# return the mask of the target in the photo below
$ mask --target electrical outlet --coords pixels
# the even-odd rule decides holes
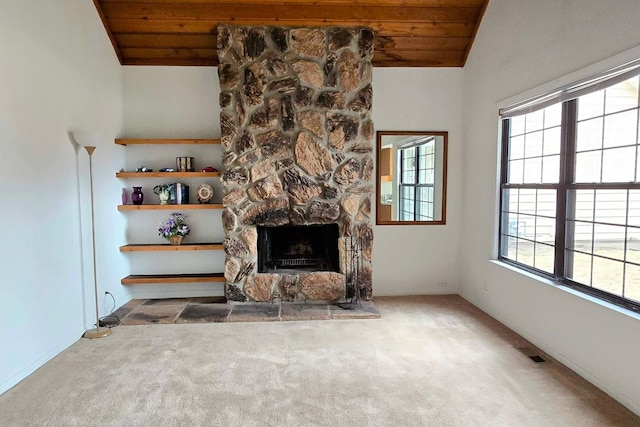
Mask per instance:
[[[441,287],[447,287],[448,285],[449,284],[445,281],[440,281],[439,283],[438,281],[438,286]]]
[[[484,281],[482,281],[482,287],[483,291],[488,292],[489,290],[488,282]]]

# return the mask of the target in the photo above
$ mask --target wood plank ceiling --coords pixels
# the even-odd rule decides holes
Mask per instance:
[[[272,25],[296,27],[342,26],[367,26],[373,29],[376,35],[373,65],[380,67],[463,67],[476,32],[489,0],[93,0],[122,65],[214,66],[218,64],[216,45],[217,24],[224,23],[235,25],[266,26]]]

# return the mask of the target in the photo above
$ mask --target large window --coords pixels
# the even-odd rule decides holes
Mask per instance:
[[[400,158],[400,173],[399,192],[400,196],[399,217],[400,221],[428,221],[434,218],[435,138],[431,136],[430,141],[399,150]]]
[[[639,117],[639,76],[602,84],[598,90],[582,91],[582,95],[537,109],[530,109],[527,113],[504,118],[502,124],[501,216],[499,257],[503,260],[575,288],[634,310],[640,310],[640,149],[638,137]]]

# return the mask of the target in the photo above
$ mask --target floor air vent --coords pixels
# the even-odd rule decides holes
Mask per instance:
[[[535,363],[540,364],[550,363],[550,360],[542,356],[540,350],[532,347],[516,347],[516,349],[522,353]]]
[[[535,356],[529,356],[530,359],[536,363],[542,363],[549,362],[543,358],[542,357],[538,355],[533,355]]]

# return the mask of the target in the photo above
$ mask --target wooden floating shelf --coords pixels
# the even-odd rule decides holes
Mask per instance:
[[[169,274],[147,275],[130,275],[121,279],[121,285],[146,284],[156,284],[179,283],[189,283],[212,282],[225,282],[224,273],[203,273],[201,274]]]
[[[223,246],[222,243],[195,243],[193,244],[183,244],[179,245],[161,244],[131,244],[120,246],[120,252],[158,251],[185,251],[208,250],[222,250]]]
[[[220,172],[127,172],[116,172],[116,178],[185,178],[193,178],[216,177],[220,177]]]
[[[199,210],[203,209],[207,210],[212,209],[223,209],[223,204],[179,204],[155,205],[151,204],[135,205],[127,205],[118,205],[118,210],[121,211],[153,210],[172,210],[176,211],[181,210]]]
[[[125,146],[128,145],[156,144],[174,144],[178,145],[193,144],[220,144],[220,139],[115,139],[116,144]]]

